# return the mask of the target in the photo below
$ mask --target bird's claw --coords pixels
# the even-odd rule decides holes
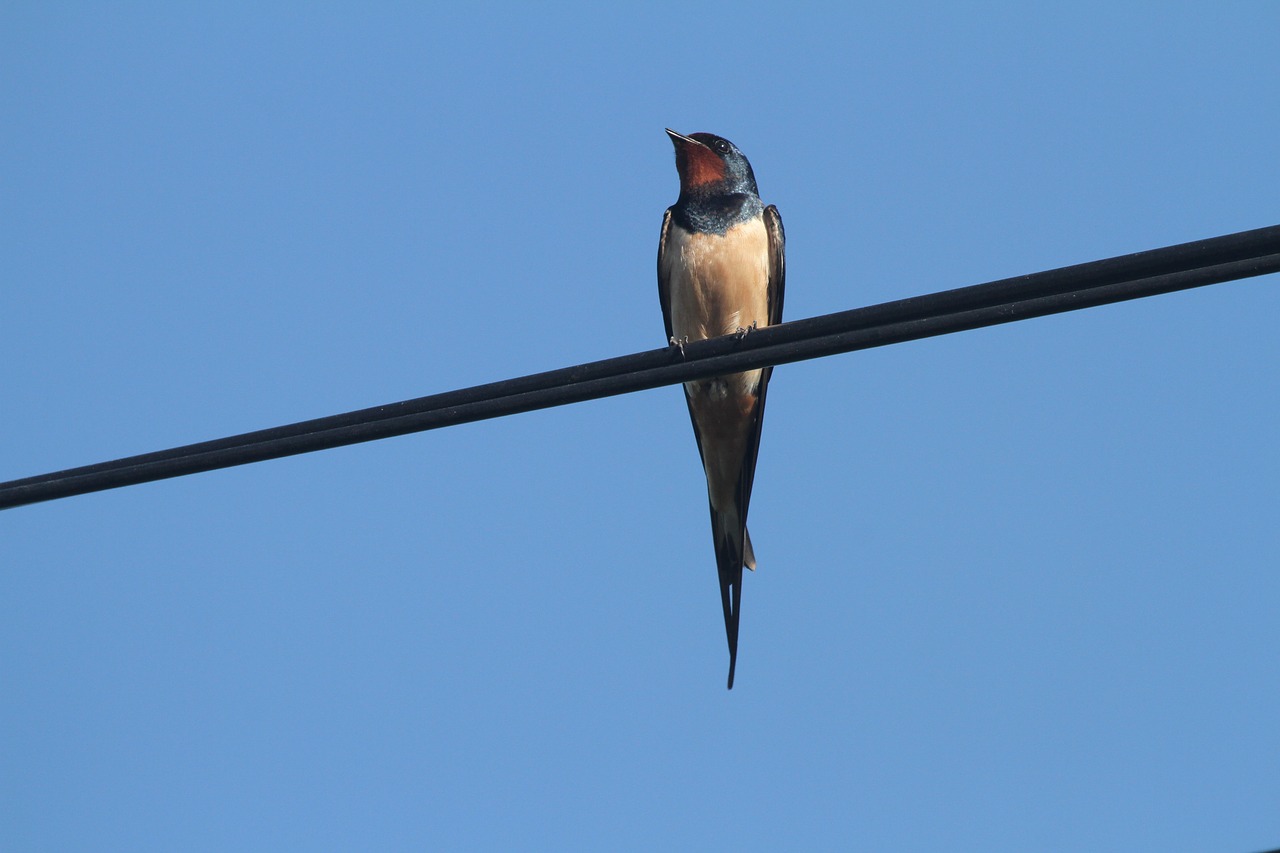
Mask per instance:
[[[678,339],[672,335],[669,339],[669,345],[677,349],[681,357],[684,358],[685,356],[684,346],[689,343],[689,337],[687,336]]]
[[[758,330],[758,321],[753,320],[752,324],[748,327],[739,326],[736,332],[736,336],[739,341],[743,340],[750,332]]]

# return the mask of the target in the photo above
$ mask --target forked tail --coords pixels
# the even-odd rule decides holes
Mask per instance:
[[[727,689],[733,689],[738,643],[743,567],[755,569],[755,560],[749,537],[744,526],[739,533],[732,528],[729,514],[719,513],[712,509],[712,522],[722,603],[730,660]]]

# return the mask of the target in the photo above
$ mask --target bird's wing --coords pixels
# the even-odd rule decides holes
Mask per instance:
[[[663,219],[660,236],[658,257],[657,261],[659,297],[668,343],[673,335],[671,307],[670,284],[667,277],[664,273],[664,258],[672,216],[672,211],[668,207]]]
[[[769,325],[780,324],[782,316],[785,279],[785,235],[780,214],[775,206],[769,204],[763,212],[764,221],[768,236],[769,264],[769,286],[768,297]]]

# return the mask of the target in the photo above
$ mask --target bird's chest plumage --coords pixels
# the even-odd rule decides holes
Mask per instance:
[[[724,235],[690,232],[673,222],[669,229],[663,260],[669,288],[672,334],[678,339],[699,340],[733,333],[740,329],[768,325],[768,236],[762,219],[755,217],[728,229]]]

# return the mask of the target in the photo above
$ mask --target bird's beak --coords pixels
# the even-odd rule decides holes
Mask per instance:
[[[683,144],[698,146],[705,148],[708,147],[697,140],[679,133],[669,128],[665,128],[666,132],[672,140],[673,144],[679,147]]]

